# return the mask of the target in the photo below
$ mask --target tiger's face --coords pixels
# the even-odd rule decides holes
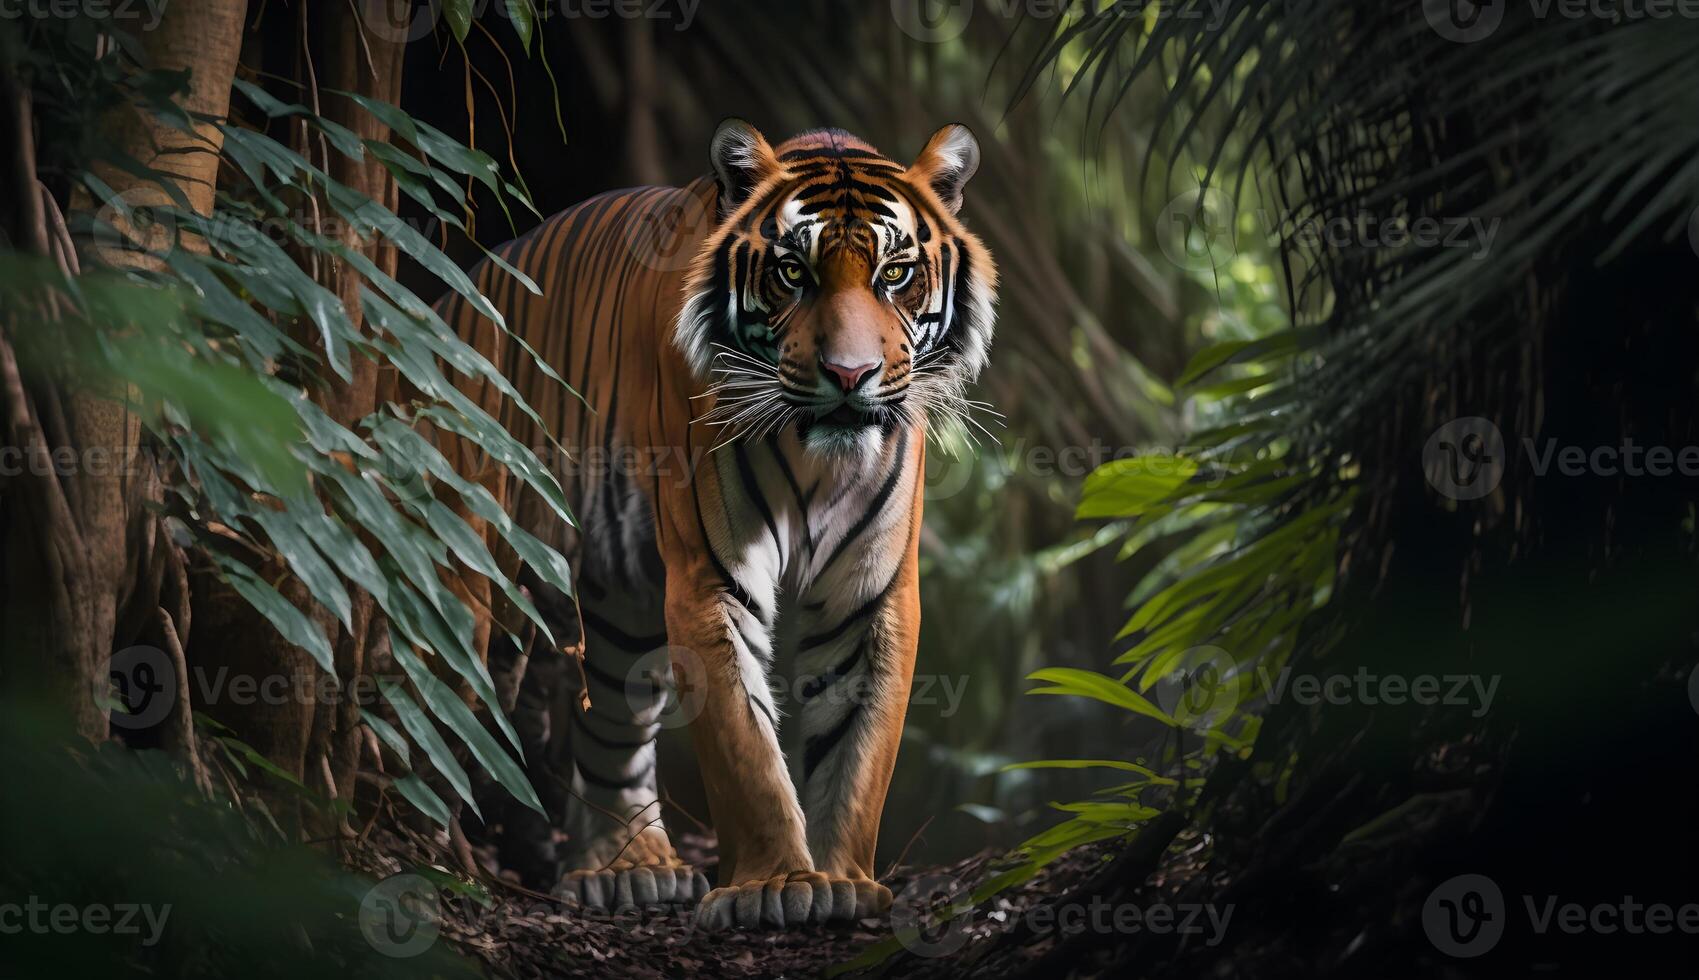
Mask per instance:
[[[935,134],[915,162],[904,168],[850,134],[831,129],[805,133],[772,149],[752,126],[732,119],[716,132],[711,153],[720,190],[720,221],[691,269],[675,338],[713,403],[705,418],[721,426],[727,439],[760,438],[794,425],[807,450],[833,456],[875,451],[898,426],[927,426],[940,417],[964,422],[970,406],[964,390],[986,363],[991,336],[996,275],[988,251],[957,219],[964,185],[978,166],[978,144],[964,126],[948,125]]]

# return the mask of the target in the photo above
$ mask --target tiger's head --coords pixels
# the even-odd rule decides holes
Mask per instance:
[[[704,243],[689,274],[674,339],[714,404],[705,418],[721,426],[728,439],[761,437],[794,424],[807,450],[834,456],[871,452],[898,426],[925,426],[942,417],[965,423],[971,405],[964,391],[988,361],[997,275],[987,249],[957,220],[965,184],[979,166],[979,146],[962,125],[947,125],[935,133],[913,163],[902,167],[865,142],[841,130],[811,130],[773,148],[749,123],[729,119],[715,132],[710,153],[718,188],[718,225]]]

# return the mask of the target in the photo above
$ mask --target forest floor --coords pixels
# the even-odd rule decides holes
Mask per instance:
[[[1004,976],[1024,973],[1067,934],[1061,927],[1031,928],[1047,919],[1042,911],[1106,865],[1116,851],[1113,843],[1083,847],[1056,860],[1039,874],[943,924],[919,924],[916,909],[942,885],[963,896],[993,874],[998,854],[990,851],[940,867],[898,867],[882,879],[896,897],[892,915],[833,928],[817,927],[784,931],[704,931],[694,927],[694,909],[589,913],[503,879],[489,878],[490,908],[464,897],[443,903],[439,938],[495,976],[519,978],[569,977],[666,978],[699,975],[713,977],[798,977],[930,974],[952,975],[973,965],[976,976]],[[712,865],[712,841],[684,834],[677,841],[682,855],[700,867]],[[407,866],[392,853],[362,863],[381,877]],[[1188,862],[1183,853],[1173,854],[1159,875],[1180,872]],[[476,857],[487,868],[494,866],[489,854],[479,847]],[[1022,926],[1019,943],[1007,942],[1018,923]],[[900,939],[893,924],[906,926]]]

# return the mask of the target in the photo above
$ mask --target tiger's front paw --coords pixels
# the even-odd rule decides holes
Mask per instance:
[[[731,928],[790,928],[807,925],[848,922],[863,918],[882,916],[890,907],[893,898],[889,888],[868,878],[836,877],[813,871],[799,871],[762,880],[753,880],[712,890],[702,900],[698,908],[698,922],[709,931]]]
[[[689,906],[695,904],[708,890],[707,879],[701,872],[685,865],[645,865],[613,869],[571,871],[566,874],[556,888],[556,894],[568,903],[599,910],[617,910],[658,906]]]

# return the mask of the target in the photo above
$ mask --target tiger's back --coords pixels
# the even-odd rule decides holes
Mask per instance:
[[[669,339],[683,297],[683,281],[691,259],[713,225],[715,188],[706,177],[682,188],[647,187],[607,192],[556,214],[526,234],[492,251],[533,280],[541,292],[535,293],[487,257],[472,272],[473,283],[505,317],[507,331],[477,312],[464,296],[451,293],[437,308],[452,330],[490,360],[526,399],[547,427],[547,432],[485,379],[466,384],[466,392],[545,462],[559,479],[578,528],[561,523],[543,501],[514,484],[487,486],[522,525],[569,557],[578,573],[600,588],[659,588],[660,573],[649,509],[656,481],[689,479],[690,460],[680,447],[666,445],[665,431],[680,424],[678,397],[685,369]],[[469,464],[482,474],[493,470],[475,447],[465,447]],[[551,367],[566,384],[547,377],[537,360]]]

